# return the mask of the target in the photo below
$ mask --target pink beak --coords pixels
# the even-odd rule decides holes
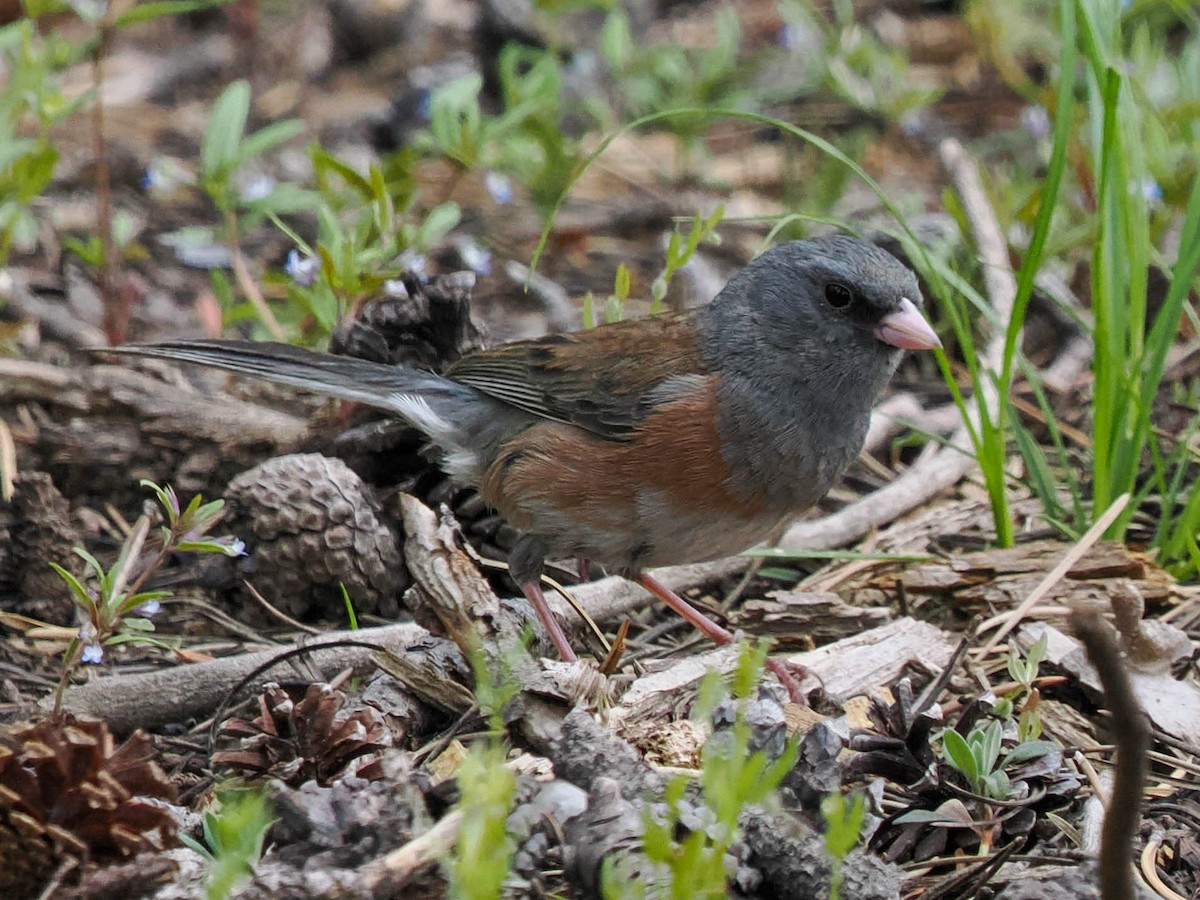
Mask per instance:
[[[943,347],[941,341],[913,302],[907,298],[902,298],[897,309],[883,317],[875,329],[875,337],[885,343],[902,349],[925,350]]]

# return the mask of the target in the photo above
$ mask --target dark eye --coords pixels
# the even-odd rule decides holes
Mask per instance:
[[[842,309],[847,307],[853,302],[854,296],[852,290],[844,284],[839,282],[830,282],[825,287],[825,297],[828,303],[835,309]]]

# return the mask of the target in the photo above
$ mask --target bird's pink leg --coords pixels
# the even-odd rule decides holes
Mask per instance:
[[[544,596],[539,580],[533,579],[521,582],[521,588],[524,595],[532,605],[547,631],[562,660],[569,662],[577,661],[577,656],[569,643],[564,631],[551,610]]]
[[[734,639],[734,635],[729,631],[712,620],[652,576],[643,572],[636,576],[635,581],[668,606],[707,637],[719,645],[730,644]],[[808,705],[799,684],[781,662],[768,658],[765,665],[779,680],[787,690],[792,701],[800,705]]]

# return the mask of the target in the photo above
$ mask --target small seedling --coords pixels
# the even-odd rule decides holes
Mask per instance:
[[[709,738],[702,753],[699,800],[688,797],[688,781],[682,777],[671,780],[665,794],[666,817],[659,819],[648,811],[645,818],[644,847],[648,860],[662,867],[671,883],[671,897],[727,897],[726,855],[739,836],[739,816],[747,805],[769,802],[781,781],[796,763],[799,742],[790,741],[782,754],[772,761],[761,751],[750,752],[751,731],[739,707],[733,726]],[[739,702],[751,697],[761,680],[767,649],[766,643],[744,647],[731,683],[731,695]],[[713,674],[702,684],[696,708],[699,717],[708,717],[723,693],[719,679]],[[691,806],[692,828],[680,838],[682,814],[686,804]],[[705,818],[704,828],[694,828],[696,815]]]
[[[471,655],[476,679],[476,700],[489,719],[491,735],[472,745],[457,774],[460,798],[456,808],[462,817],[455,847],[445,865],[450,882],[450,896],[464,900],[497,900],[509,874],[515,843],[507,827],[516,787],[516,776],[506,764],[507,746],[500,737],[504,732],[503,710],[520,690],[519,683],[503,659],[490,658],[480,651]]]
[[[995,714],[1003,719],[1011,716],[1016,706],[1020,704],[1017,723],[1018,727],[1018,737],[1020,741],[1032,740],[1040,737],[1042,728],[1039,710],[1040,694],[1034,684],[1037,678],[1040,665],[1045,657],[1047,649],[1047,635],[1043,634],[1030,648],[1023,658],[1015,645],[1011,648],[1007,663],[1007,671],[1019,689],[1010,697],[1000,698],[995,707]]]
[[[1002,756],[1003,722],[994,719],[984,726],[976,726],[965,737],[952,729],[943,732],[942,754],[944,761],[963,777],[974,794],[997,800],[1007,800],[1011,792],[1011,784],[1006,768],[1038,757],[1059,749],[1054,742],[1030,739],[1021,741],[1010,751]]]
[[[153,491],[163,508],[167,523],[161,529],[160,547],[146,563],[142,561],[142,552],[151,528],[150,517],[144,514],[137,521],[112,567],[107,569],[85,549],[78,547],[74,551],[90,570],[95,587],[91,587],[64,567],[51,560],[49,564],[65,582],[84,622],[64,653],[63,671],[55,698],[55,711],[60,710],[63,694],[73,672],[82,663],[97,664],[102,661],[105,648],[131,642],[166,647],[149,635],[155,630],[151,618],[159,609],[160,601],[170,595],[169,591],[143,589],[145,585],[170,554],[178,552],[211,553],[238,556],[245,552],[244,543],[232,537],[210,538],[205,535],[220,522],[224,501],[204,503],[198,494],[186,508],[181,508],[174,490],[143,479],[141,484]]]
[[[207,859],[211,864],[206,894],[207,900],[223,900],[231,896],[238,882],[253,873],[253,865],[261,858],[266,835],[273,822],[267,802],[262,793],[247,788],[222,792],[219,796],[217,810],[205,812],[202,827],[202,842],[183,834],[179,835],[181,842]]]
[[[858,842],[866,812],[866,805],[862,794],[854,794],[848,799],[837,790],[822,798],[821,813],[826,825],[825,844],[832,860],[830,900],[839,900],[843,879],[842,862]]]

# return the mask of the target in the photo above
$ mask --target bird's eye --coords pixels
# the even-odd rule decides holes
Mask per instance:
[[[844,284],[839,282],[831,282],[826,284],[824,293],[827,301],[834,309],[841,309],[845,308],[851,304],[854,298],[852,290]]]

